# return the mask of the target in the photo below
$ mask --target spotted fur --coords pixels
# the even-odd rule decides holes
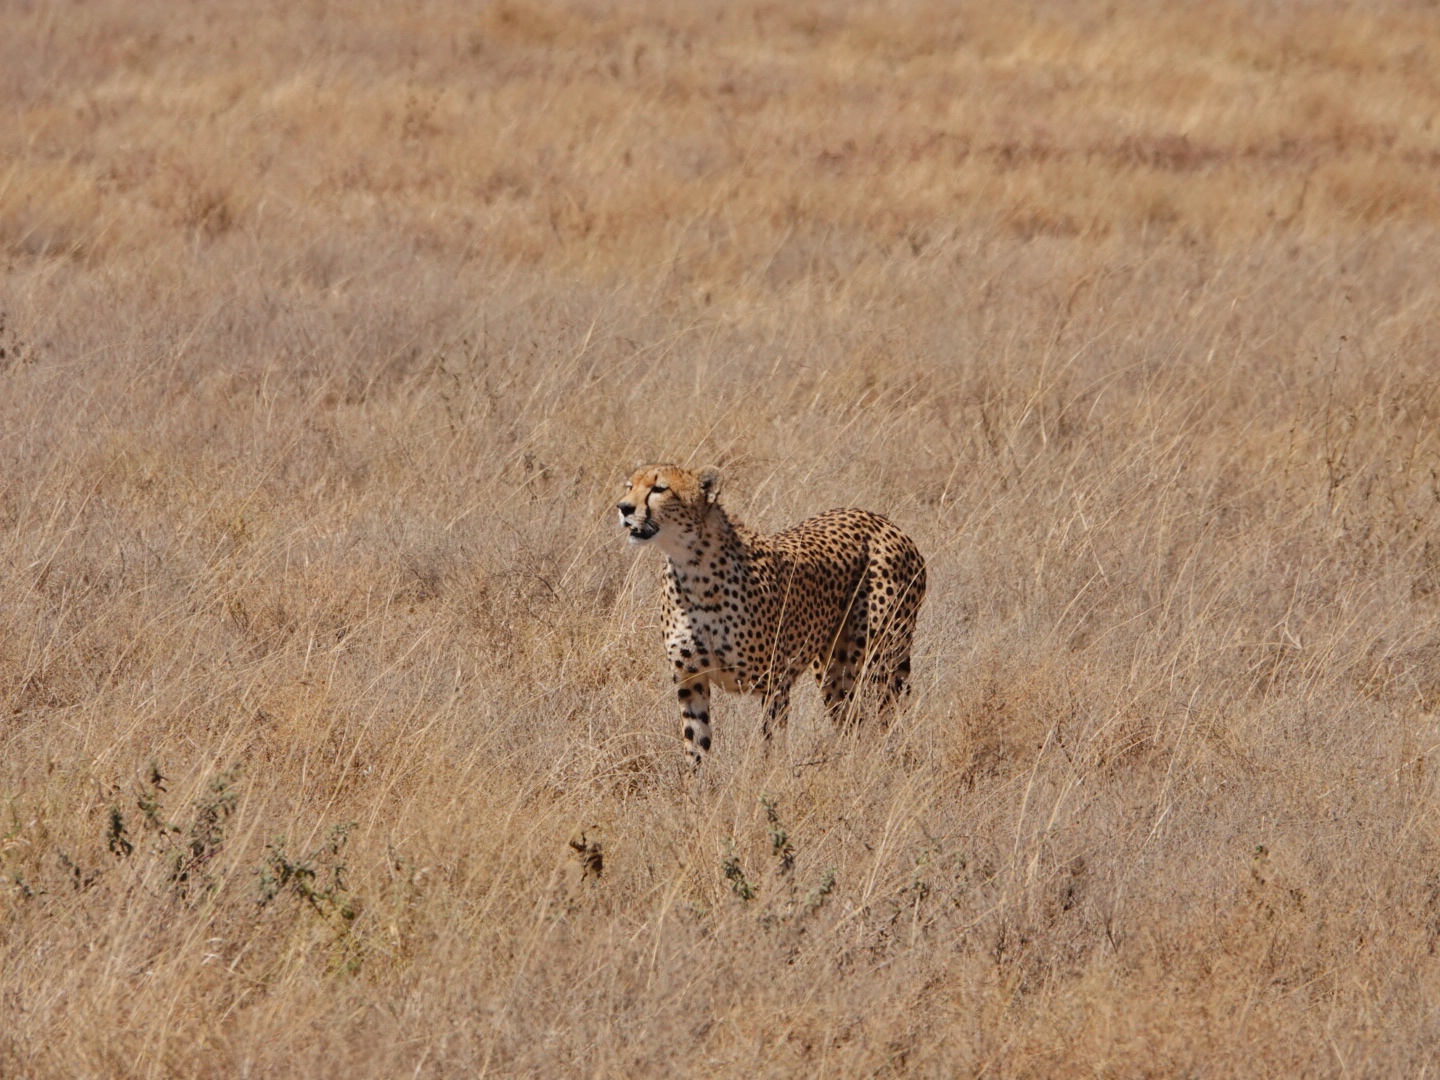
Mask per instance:
[[[710,686],[762,696],[766,738],[786,721],[793,682],[808,665],[815,675],[831,717],[846,718],[858,688],[869,692],[883,715],[909,690],[911,641],[926,586],[925,563],[914,543],[885,517],[860,509],[833,509],[772,536],[762,535],[729,518],[718,502],[719,476],[712,470],[698,474],[674,465],[652,464],[636,469],[617,508],[633,544],[657,544],[667,557],[664,610],[666,645],[682,714],[685,747],[697,766],[711,749]]]

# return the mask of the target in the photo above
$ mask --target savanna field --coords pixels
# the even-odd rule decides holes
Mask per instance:
[[[1440,13],[1426,4],[840,3],[8,0],[0,25],[0,1077],[1423,1076],[1440,1064]],[[770,532],[837,505],[878,510],[916,539],[930,567],[909,701],[890,726],[832,727],[810,682],[798,686],[790,726],[767,746],[756,700],[716,694],[714,753],[691,777],[660,635],[660,554],[628,548],[612,507],[640,460],[720,467],[729,513]]]

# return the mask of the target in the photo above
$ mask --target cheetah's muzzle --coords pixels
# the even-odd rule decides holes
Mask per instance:
[[[659,531],[659,524],[652,519],[648,519],[643,522],[633,525],[627,524],[631,543],[644,543],[653,538]]]

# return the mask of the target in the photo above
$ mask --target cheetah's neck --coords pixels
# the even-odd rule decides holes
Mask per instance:
[[[747,564],[768,550],[767,538],[737,521],[732,521],[718,504],[709,509],[699,529],[662,544],[662,548],[682,581],[711,568],[719,561],[734,565]]]

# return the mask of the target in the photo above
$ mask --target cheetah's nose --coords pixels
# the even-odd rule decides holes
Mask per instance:
[[[620,514],[627,517],[634,513],[635,509],[635,505],[629,502],[620,502],[617,507]]]

